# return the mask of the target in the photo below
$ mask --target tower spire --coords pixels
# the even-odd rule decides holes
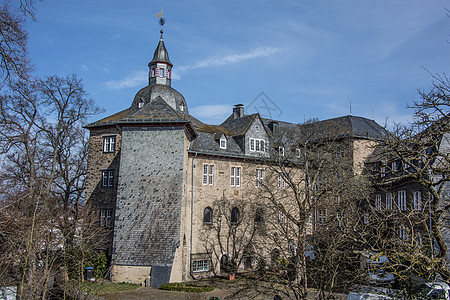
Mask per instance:
[[[163,27],[166,22],[162,15],[163,9],[162,7],[160,12],[155,15],[159,18],[159,24],[161,27],[160,33],[161,33],[160,39],[157,47],[154,53],[153,58],[148,65],[150,70],[149,71],[149,85],[159,84],[171,86],[171,70],[173,65],[170,61],[168,53],[163,40]]]

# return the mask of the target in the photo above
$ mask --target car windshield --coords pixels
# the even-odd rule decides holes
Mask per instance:
[[[429,287],[427,287],[422,290],[421,295],[423,298],[420,299],[440,299],[447,300],[445,290],[441,289],[433,289]]]

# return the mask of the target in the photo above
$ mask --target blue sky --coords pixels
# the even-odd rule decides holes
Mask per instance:
[[[82,78],[87,92],[106,112],[92,120],[115,113],[129,107],[137,91],[147,84],[148,64],[158,43],[160,26],[155,15],[163,7],[166,24],[164,28],[164,40],[174,67],[173,87],[185,96],[191,114],[205,122],[215,124],[221,123],[230,113],[234,104],[243,103],[248,112],[258,111],[268,117],[270,112],[262,108],[264,101],[272,108],[270,117],[299,124],[309,118],[325,119],[349,114],[351,101],[352,114],[372,118],[383,124],[388,117],[389,122],[407,122],[411,113],[405,106],[417,97],[417,89],[428,89],[432,83],[431,73],[450,73],[450,19],[445,8],[450,9],[450,0],[256,0],[238,1],[194,0],[180,1],[146,0],[45,0],[37,3],[36,22],[28,22],[27,27],[29,34],[29,53],[39,75],[67,75],[75,73]]]

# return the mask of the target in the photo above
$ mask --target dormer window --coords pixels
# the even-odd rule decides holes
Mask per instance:
[[[144,106],[144,102],[140,101],[138,104],[138,108],[142,108]]]
[[[184,104],[182,102],[179,106],[180,111],[184,112],[185,108]]]
[[[220,148],[222,149],[226,149],[227,143],[226,143],[227,141],[223,136],[220,140]]]
[[[285,154],[285,148],[283,146],[279,146],[278,148],[278,152],[279,156],[284,156]]]

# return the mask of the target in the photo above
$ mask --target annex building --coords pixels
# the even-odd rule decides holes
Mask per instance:
[[[300,155],[300,148],[275,145],[271,137],[281,128],[297,127],[296,124],[262,118],[259,114],[246,114],[243,105],[236,105],[228,118],[221,125],[207,125],[189,114],[188,103],[180,92],[171,87],[172,65],[161,33],[161,37],[149,65],[149,84],[137,92],[129,108],[88,125],[90,132],[86,185],[86,200],[99,211],[100,224],[111,229],[109,252],[111,259],[113,281],[141,283],[145,281],[152,286],[158,286],[163,283],[186,281],[220,267],[220,259],[211,259],[211,255],[206,252],[200,237],[203,229],[211,220],[213,201],[221,197],[235,201],[250,201],[252,192],[268,175],[261,166],[261,160],[272,155],[272,148],[276,147],[278,155]],[[337,157],[346,156],[352,173],[361,173],[366,159],[372,152],[372,147],[382,131],[382,127],[370,119],[354,116],[345,116],[315,123],[325,131],[327,127],[340,128],[340,145],[336,153]],[[328,212],[325,208],[312,217],[324,221]],[[231,218],[239,218],[239,209],[232,208]],[[247,261],[245,268],[251,268],[251,261]],[[284,184],[280,179],[279,188]]]

